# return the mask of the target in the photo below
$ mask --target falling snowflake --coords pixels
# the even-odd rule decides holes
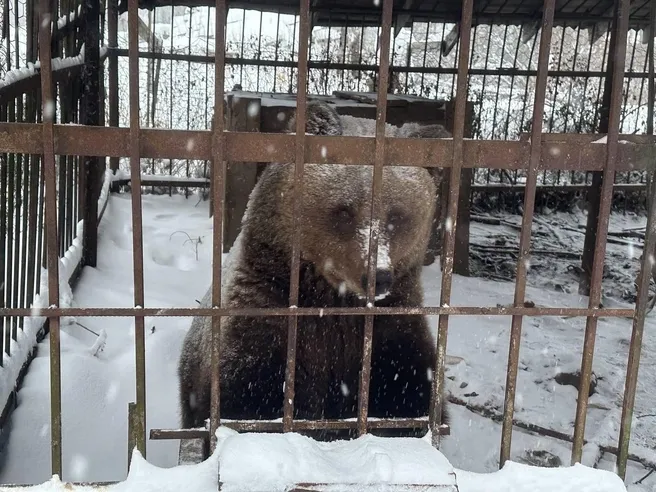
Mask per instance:
[[[254,102],[253,102],[248,105],[247,113],[250,118],[255,118],[259,113],[259,109],[258,105]]]
[[[49,100],[44,103],[43,115],[44,119],[51,120],[53,120],[55,115],[55,104],[53,100]]]
[[[556,157],[560,155],[561,151],[559,147],[554,147],[556,146],[549,148],[549,152],[552,156]]]
[[[341,384],[341,391],[344,397],[347,397],[350,393],[348,386],[343,382]]]
[[[77,481],[81,481],[84,477],[88,469],[88,459],[82,455],[78,454],[72,455],[71,464],[71,474],[73,478]]]

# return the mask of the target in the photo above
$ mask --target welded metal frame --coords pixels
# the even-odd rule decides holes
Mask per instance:
[[[632,143],[619,145],[619,118],[630,0],[617,0],[618,41],[614,48],[613,90],[606,144],[591,143],[595,135],[543,135],[541,126],[547,76],[546,63],[553,24],[555,0],[544,0],[544,8],[531,141],[473,141],[464,138],[473,0],[464,0],[462,7],[453,139],[434,140],[387,138],[384,134],[393,0],[383,0],[381,10],[380,58],[375,138],[305,136],[306,83],[308,70],[309,0],[300,0],[299,85],[295,135],[226,132],[223,116],[225,45],[226,0],[216,0],[216,62],[214,124],[212,131],[144,130],[139,127],[137,0],[128,0],[130,80],[130,129],[120,128],[55,125],[47,110],[42,124],[0,123],[0,152],[30,153],[42,148],[45,181],[49,308],[37,310],[1,306],[0,316],[47,316],[50,327],[52,473],[62,473],[61,388],[59,324],[61,316],[129,316],[135,318],[136,399],[131,416],[134,443],[142,454],[146,454],[146,402],[144,316],[211,316],[213,338],[210,429],[170,430],[152,429],[151,439],[210,438],[212,450],[216,445],[214,433],[220,424],[244,431],[284,431],[355,428],[360,435],[373,428],[427,428],[432,431],[433,445],[439,446],[441,435],[450,433],[448,427],[438,425],[443,406],[444,368],[449,317],[456,315],[512,315],[500,462],[501,466],[510,456],[517,371],[522,320],[524,316],[586,316],[587,322],[572,454],[573,463],[581,460],[596,323],[600,317],[632,317],[633,326],[618,457],[618,474],[625,475],[652,256],[643,254],[636,309],[603,309],[599,303],[614,172],[621,170],[645,169],[655,144],[654,135],[631,138]],[[440,307],[378,308],[372,305],[375,281],[369,281],[366,308],[297,308],[300,259],[299,230],[305,162],[373,165],[372,217],[379,216],[383,166],[398,165],[449,168],[449,190]],[[55,155],[130,157],[132,206],[134,278],[134,308],[59,308],[56,199],[55,192]],[[214,237],[212,275],[212,308],[161,308],[144,306],[143,254],[140,158],[157,157],[211,159],[215,165],[212,173]],[[225,201],[225,161],[256,162],[260,161],[294,162],[294,233],[289,308],[224,308],[221,297],[221,238]],[[587,308],[527,307],[524,302],[537,172],[546,169],[604,171],[604,179],[590,301]],[[470,167],[528,169],[514,305],[493,307],[451,306],[452,272],[461,170]],[[293,419],[297,316],[320,315],[365,315],[363,362],[359,390],[359,406],[357,420],[301,421]],[[289,316],[284,415],[282,421],[231,421],[220,418],[219,332],[222,316]],[[422,419],[370,419],[367,409],[374,315],[427,314],[439,315],[436,368],[429,417]],[[49,0],[41,0],[40,44],[42,105],[52,100],[52,72],[50,47]],[[650,210],[644,252],[652,250],[656,240],[656,207],[654,199]],[[369,278],[375,279],[376,234],[370,233]],[[185,143],[192,137],[196,143],[191,149]],[[650,80],[653,86],[653,64],[650,64]]]

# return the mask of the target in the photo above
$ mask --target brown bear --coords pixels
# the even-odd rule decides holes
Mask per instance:
[[[298,307],[363,307],[366,288],[373,166],[305,164],[301,227],[301,253]],[[269,164],[252,192],[238,238],[229,255],[222,293],[224,306],[269,308],[289,306],[294,164]],[[427,169],[415,167],[385,167],[383,171],[383,223],[374,224],[379,234],[376,279],[376,306],[423,306],[423,295],[420,276],[434,211],[435,184]],[[298,316],[294,419],[351,419],[357,417],[359,376],[361,370],[365,316]],[[265,317],[231,316],[222,320],[220,370],[221,418],[247,420],[276,419],[282,417],[286,362],[288,318],[280,316]],[[437,348],[425,316],[417,315],[375,315],[368,416],[380,418],[415,418],[428,416]],[[179,362],[181,424],[183,428],[202,427],[210,412],[211,348],[211,317],[195,317],[185,338]],[[343,132],[328,127],[330,119],[341,121],[335,110],[323,102],[308,104],[308,131]],[[320,441],[353,436],[354,430],[302,432]],[[378,429],[371,432],[380,436],[418,436],[426,432],[419,429]],[[200,304],[211,307],[211,287]],[[445,408],[442,424],[448,420]]]

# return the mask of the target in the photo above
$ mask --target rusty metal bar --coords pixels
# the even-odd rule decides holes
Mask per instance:
[[[14,254],[13,256],[14,236],[14,228],[13,224],[14,220],[16,191],[15,186],[15,155],[11,154],[8,157],[7,171],[8,175],[7,204],[7,213],[6,234],[7,242],[5,288],[8,307],[18,307],[14,302],[13,279],[16,272]],[[11,332],[17,320],[9,317],[6,331],[3,338],[4,352],[7,356],[11,356]],[[9,118],[13,120],[11,112]]]
[[[656,6],[652,0],[651,4],[650,15],[650,26],[647,55],[648,59],[648,108],[647,131],[648,135],[654,135],[654,112],[655,90],[654,49],[654,38],[656,26]]]
[[[100,94],[100,4],[100,0],[85,0],[82,7],[87,17],[83,25],[82,33],[85,49],[85,62],[83,66],[80,81],[83,87],[82,95],[80,103],[81,111],[81,124],[97,126],[101,125],[100,110],[101,105]],[[95,268],[97,263],[98,235],[98,204],[104,171],[105,161],[93,156],[88,156],[79,160],[85,174],[86,193],[83,213],[84,225],[82,245],[85,264]]]
[[[292,432],[308,430],[330,430],[357,429],[359,423],[354,419],[337,419],[333,420],[294,420],[292,424]],[[284,424],[279,420],[231,420],[223,419],[221,425],[240,432],[282,432]],[[411,419],[413,418],[381,419],[370,418],[367,422],[367,429],[389,429],[408,428],[427,429],[429,424],[428,419],[424,418]],[[198,428],[196,429],[150,429],[149,438],[158,440],[203,438],[208,437],[208,430]]]
[[[139,109],[139,72],[138,53],[139,49],[138,28],[138,0],[128,0],[128,30],[129,60],[129,92],[130,118],[129,139],[131,180],[133,185],[131,190],[133,254],[134,292],[134,302],[136,307],[144,308],[143,236],[142,231],[142,202],[140,182],[140,151],[139,130],[140,126]],[[140,429],[135,429],[136,443],[137,448],[144,457],[146,456],[146,402],[144,316],[139,314],[135,314],[135,362],[136,394],[135,425],[141,425]]]
[[[367,265],[367,283],[366,298],[367,306],[372,306],[375,301],[375,295],[378,241],[378,229],[377,225],[381,223],[383,168],[385,161],[386,141],[385,134],[386,124],[389,66],[393,0],[383,0],[381,29],[379,40],[379,59],[376,113],[374,161],[372,187],[372,199],[370,213],[369,243]],[[367,315],[365,319],[363,345],[362,368],[360,374],[358,402],[358,435],[366,434],[371,371],[374,315]]]
[[[145,59],[163,60],[185,62],[212,64],[216,59],[213,55],[184,54],[180,53],[140,52],[139,57]],[[292,60],[247,58],[239,57],[226,57],[226,65],[258,67],[287,68],[296,68],[296,62]],[[308,67],[312,70],[368,71],[378,71],[378,65],[373,64],[334,62],[326,60],[309,60]],[[457,75],[457,68],[444,66],[422,66],[390,65],[390,71],[397,73],[406,74],[415,73],[425,75]],[[533,77],[537,76],[537,70],[512,67],[504,68],[470,68],[470,75],[485,76]],[[595,78],[601,78],[605,77],[605,72],[598,70],[571,70],[557,69],[548,71],[548,77]],[[626,71],[625,77],[631,79],[644,79],[648,77],[647,72]],[[121,57],[128,57],[128,51],[124,49],[109,47],[107,53]]]
[[[541,135],[542,131],[547,80],[547,76],[555,7],[555,0],[545,0],[542,19],[540,44],[538,58],[538,73],[536,84],[531,132],[531,149],[528,174],[524,199],[524,211],[522,217],[514,300],[514,306],[523,306],[525,299],[526,285],[531,243],[531,231],[534,212],[538,169],[540,164]],[[499,468],[503,467],[506,461],[510,459],[513,419],[520,348],[522,324],[522,316],[512,316],[506,383]]]
[[[118,64],[118,57],[110,51],[108,61],[108,82],[109,116],[109,126],[119,127],[119,107]],[[108,44],[110,48],[118,47],[118,0],[108,0],[108,20],[107,24],[108,34]],[[110,169],[114,172],[118,171],[119,167],[119,160],[116,156],[110,159]],[[112,191],[119,191],[114,186]]]
[[[108,307],[102,308],[42,308],[38,309],[20,308],[0,308],[0,316],[31,316],[122,317],[144,316],[153,317],[168,317],[213,316],[216,312],[220,316],[288,316],[292,314],[300,316],[338,315],[363,316],[368,314],[381,315],[442,315],[481,316],[510,316],[514,315],[531,316],[557,316],[607,318],[616,317],[633,318],[635,309],[625,308],[575,308],[553,307],[516,307],[509,305],[500,307],[494,306],[405,307],[370,307],[328,308],[207,308],[173,308],[169,307],[153,308]]]
[[[48,302],[50,306],[59,306],[59,256],[57,252],[57,208],[53,121],[55,117],[50,46],[51,34],[50,28],[51,14],[49,0],[40,0],[39,53],[41,64],[41,86],[43,122],[41,126],[45,188],[45,203],[47,246]],[[50,336],[50,388],[51,422],[50,426],[51,436],[51,468],[52,474],[62,475],[62,432],[61,407],[60,319],[56,316],[48,317]]]
[[[465,115],[469,73],[470,36],[472,24],[473,0],[462,0],[462,16],[460,27],[458,69],[454,116],[452,153],[450,157],[452,167],[449,174],[449,192],[446,221],[444,228],[444,248],[441,256],[442,270],[442,278],[440,296],[440,307],[450,306],[451,298],[452,278],[455,247],[455,237],[460,190],[461,172],[465,156],[464,147]],[[433,446],[439,447],[440,441],[439,429],[442,418],[442,413],[444,386],[444,368],[447,342],[448,322],[448,315],[443,314],[439,316],[436,364],[432,390],[430,420],[431,437]]]
[[[617,473],[624,480],[626,472],[636,391],[645,320],[647,313],[650,280],[654,269],[654,252],[656,248],[656,198],[654,194],[655,186],[653,181],[656,175],[652,170],[650,191],[651,197],[646,197],[649,205],[647,223],[640,271],[637,284],[636,313],[633,319],[633,326],[629,352],[620,426],[617,462]],[[653,136],[654,86],[654,30],[656,26],[656,3],[652,0],[650,7],[650,21],[648,47],[647,51],[649,76],[648,99],[648,110],[647,131]]]
[[[226,0],[216,0],[215,19],[215,50],[217,57],[215,68],[214,112],[213,139],[212,143],[213,159],[212,170],[213,192],[217,195],[213,200],[213,219],[212,272],[212,307],[221,308],[223,232],[224,206],[225,202],[225,169],[224,152],[225,148],[224,129],[225,125],[224,116],[224,70],[226,18],[227,14]],[[216,431],[220,423],[220,338],[221,316],[212,316],[212,323],[211,379],[210,430],[210,450],[214,451],[216,444]]]
[[[614,47],[614,61],[607,141],[607,149],[600,204],[600,211],[594,255],[589,302],[589,308],[598,307],[601,299],[603,270],[605,259],[607,237],[614,179],[618,154],[618,145],[621,112],[622,84],[624,69],[630,4],[630,0],[618,0],[619,4],[616,9],[617,21],[617,41]],[[572,455],[572,464],[581,461],[587,409],[597,324],[597,318],[591,317],[587,319],[581,366],[581,377],[578,394]]]
[[[7,154],[0,155],[0,248],[4,255],[8,245],[6,221],[8,213],[7,200],[8,166],[7,159]],[[0,263],[0,308],[6,308],[5,300],[7,284],[6,279],[6,268],[4,258]],[[0,326],[0,367],[4,367],[4,332],[9,329],[10,324],[8,316],[1,316],[2,322]],[[0,107],[0,118],[6,117],[6,107]]]
[[[124,128],[63,125],[54,125],[55,153],[59,155],[97,155],[103,157],[130,157],[130,129]],[[541,169],[559,170],[602,170],[607,156],[606,145],[591,143],[604,135],[553,134],[544,136],[541,148]],[[208,160],[212,158],[210,130],[174,130],[142,129],[138,131],[141,157]],[[230,162],[294,162],[296,146],[294,134],[273,133],[227,132],[225,136],[225,159]],[[305,136],[305,161],[356,165],[373,165],[375,150],[375,138],[341,136]],[[414,139],[387,137],[384,165],[450,168],[454,141],[441,139]],[[530,143],[526,141],[496,141],[467,139],[463,142],[464,168],[524,169],[530,154]],[[41,144],[40,125],[25,123],[0,123],[0,143],[5,152],[28,153]],[[620,135],[629,144],[621,144],[617,150],[617,170],[627,171],[645,169],[656,138],[650,135]],[[192,150],[185,144],[191,139],[196,143]]]
[[[653,192],[650,200],[648,197],[649,209],[645,240],[641,262],[640,272],[637,281],[636,313],[633,319],[633,326],[628,358],[619,437],[619,452],[617,458],[617,465],[618,475],[623,479],[625,478],[629,449],[632,422],[636,391],[644,328],[647,311],[649,292],[649,286],[654,266],[654,252],[656,245],[656,197]],[[652,186],[652,190],[656,190],[656,187]]]
[[[294,196],[292,217],[293,221],[293,231],[290,282],[290,306],[298,306],[299,288],[300,254],[300,233],[303,193],[303,184],[305,156],[305,140],[307,93],[308,63],[308,41],[310,34],[310,23],[309,0],[300,0],[299,29],[299,42],[296,111],[296,132],[294,137],[295,149],[294,162],[295,162],[293,187],[292,192]],[[293,411],[294,407],[297,329],[298,319],[293,313],[288,320],[287,347],[287,360],[285,378],[283,416],[283,432],[289,432],[293,422]]]

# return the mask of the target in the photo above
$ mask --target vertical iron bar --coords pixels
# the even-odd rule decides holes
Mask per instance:
[[[7,294],[7,307],[16,307],[14,299],[13,284],[13,279],[16,274],[15,269],[15,259],[13,253],[13,247],[15,240],[13,222],[14,224],[15,204],[16,191],[15,184],[15,154],[8,154],[8,175],[7,218],[6,235],[7,239],[6,256],[6,272],[5,287]],[[4,344],[5,354],[9,356],[11,347],[11,332],[16,321],[15,317],[11,316],[8,319],[8,324],[7,329],[4,334]],[[9,122],[14,121],[10,113],[9,118]]]
[[[272,92],[276,93],[277,71],[277,63],[279,59],[279,55],[280,35],[279,37],[280,29],[280,12],[278,12],[277,15],[276,30],[274,50],[274,56],[273,79],[273,83]]]
[[[7,198],[8,168],[7,153],[0,155],[0,249],[3,255],[3,261],[0,261],[0,306],[5,307],[10,307],[5,303],[6,295],[6,271],[4,258],[8,247],[6,222],[8,213]],[[0,368],[4,363],[4,332],[9,329],[9,321],[7,316],[2,316],[2,325],[0,325]],[[7,113],[5,105],[0,108],[0,120],[5,121]]]
[[[558,89],[561,78],[560,76],[556,76],[554,82],[554,100],[552,106],[551,114],[547,128],[547,131],[552,132],[554,127],[554,121],[556,105],[559,89]],[[560,45],[561,47],[559,51],[557,64],[556,67],[557,70],[561,70],[562,64],[563,47],[565,43],[565,37],[566,33],[567,23],[565,22],[561,27],[561,41]]]
[[[655,85],[654,53],[654,39],[656,27],[656,3],[652,1],[651,3],[650,16],[650,36],[648,42],[648,105],[647,132],[650,136],[654,134],[654,119]]]
[[[307,95],[308,61],[308,44],[310,32],[309,0],[300,0],[299,27],[299,42],[297,84],[296,125],[295,142],[296,146],[293,191],[294,198],[293,213],[293,238],[291,264],[290,291],[289,306],[297,306],[299,293],[300,249],[300,231],[303,194],[303,186],[305,147],[305,138]],[[295,387],[296,349],[297,335],[297,318],[294,314],[288,317],[287,360],[285,377],[284,398],[283,431],[288,432],[292,431]]]
[[[638,286],[637,290],[636,309],[634,318],[628,359],[621,418],[617,462],[618,475],[624,480],[626,473],[634,406],[644,327],[647,310],[649,287],[654,260],[654,248],[656,244],[656,200],[652,191],[648,200],[649,206],[647,224],[640,271],[637,281]],[[650,189],[656,189],[653,185],[647,189],[649,194]]]
[[[80,102],[81,116],[81,123],[85,125],[96,126],[100,125],[100,80],[99,76],[100,68],[100,0],[85,0],[82,10],[87,14],[82,33],[85,45],[85,61],[82,67],[81,82],[84,88]],[[84,264],[96,268],[97,260],[98,238],[98,200],[100,195],[104,162],[95,156],[85,156],[79,160],[85,174],[86,196],[83,213],[84,217],[83,246]]]
[[[386,126],[387,102],[390,50],[390,42],[392,26],[392,20],[393,0],[383,0],[382,18],[379,42],[379,61],[376,114],[375,139],[375,154],[372,184],[372,199],[370,213],[371,226],[369,233],[369,243],[367,265],[367,282],[366,301],[368,307],[372,306],[375,298],[376,270],[380,217],[382,209],[382,198],[383,168],[385,160],[386,140],[385,134]],[[357,429],[360,436],[366,433],[370,383],[374,315],[365,315],[362,368],[360,375],[358,403],[358,414]]]
[[[528,62],[528,68],[530,69],[533,58],[534,51],[537,43],[537,39],[534,35]],[[524,92],[524,100],[528,100],[529,96],[529,88],[531,76],[526,76],[526,82]],[[528,105],[522,105],[522,109],[521,116],[519,122],[519,127],[522,128],[524,124],[525,119],[526,111]]]
[[[649,293],[649,287],[652,271],[654,267],[654,251],[656,244],[656,198],[653,191],[656,187],[653,181],[656,175],[652,173],[650,184],[647,188],[648,218],[637,290],[636,311],[633,321],[633,327],[628,360],[620,427],[617,463],[618,476],[625,478],[628,458],[631,430],[643,336]],[[656,26],[656,2],[652,1],[650,7],[650,21],[648,47],[647,53],[649,66],[648,77],[649,81],[648,94],[648,134],[653,135],[654,74],[654,30]]]
[[[465,115],[468,87],[470,43],[473,7],[473,0],[463,0],[460,31],[455,109],[454,114],[452,164],[449,177],[449,192],[446,222],[444,229],[443,266],[440,299],[440,306],[450,305],[455,244],[455,237],[460,189],[461,171],[463,164],[464,146]],[[431,400],[430,425],[432,445],[439,448],[440,440],[439,428],[442,417],[443,394],[444,388],[444,367],[447,343],[448,315],[439,315],[436,363],[436,369],[433,379]]]
[[[50,47],[51,43],[51,16],[49,0],[40,0],[39,52],[41,65],[41,89],[43,110],[43,162],[45,186],[45,204],[47,247],[48,300],[50,306],[59,306],[59,257],[57,253],[57,209],[53,122],[55,114],[51,106],[55,104],[53,96],[52,68]],[[62,472],[61,396],[60,324],[59,316],[48,317],[50,336],[50,367],[51,441],[51,473],[61,476]]]
[[[191,108],[191,61],[187,60],[187,82],[186,86],[187,92],[187,107]],[[189,22],[188,45],[188,50],[187,54],[191,56],[192,48],[192,34],[193,26],[192,21],[193,7],[189,7]],[[190,178],[190,160],[186,158],[186,170],[185,177]],[[190,124],[191,112],[187,110],[186,129],[190,130]],[[184,193],[187,199],[189,195],[189,188],[185,186]],[[154,172],[154,160],[153,162],[153,174]]]
[[[28,252],[27,248],[28,240],[28,215],[30,190],[29,183],[29,179],[30,163],[33,157],[28,154],[24,156],[23,175],[23,187],[22,191],[23,199],[23,208],[21,218],[22,222],[21,229],[22,240],[20,257],[22,258],[22,265],[19,292],[20,297],[19,302],[19,307],[28,307],[27,300],[28,296],[27,289],[28,270],[33,262],[28,261]],[[22,330],[25,325],[25,319],[20,317],[20,324]]]
[[[214,117],[212,151],[213,155],[212,172],[213,192],[217,195],[213,202],[213,219],[212,272],[213,276],[212,287],[212,307],[221,308],[222,261],[223,243],[223,225],[225,198],[225,172],[224,151],[225,147],[224,130],[225,126],[224,115],[225,53],[226,22],[227,14],[226,0],[216,0],[215,15],[215,76],[214,99]],[[220,334],[221,316],[212,316],[212,343],[211,362],[212,368],[211,391],[210,426],[210,450],[214,451],[216,444],[216,431],[220,423],[220,368],[219,364],[220,348]]]
[[[129,81],[130,128],[130,156],[131,184],[133,253],[134,299],[135,306],[143,308],[144,304],[143,238],[142,231],[142,208],[139,136],[140,119],[139,110],[139,65],[138,52],[139,48],[138,31],[138,0],[128,0],[128,35]],[[135,358],[136,400],[135,425],[136,445],[142,456],[146,457],[146,401],[145,356],[144,315],[135,315]]]
[[[619,123],[620,118],[627,36],[630,0],[619,0],[619,4],[615,14],[617,18],[617,41],[614,48],[614,64],[612,76],[612,87],[608,125],[606,165],[604,170],[595,248],[589,300],[589,308],[594,309],[598,308],[601,301],[603,268],[605,260],[606,244],[613,189],[616,160],[618,149]],[[598,319],[594,317],[587,318],[581,367],[581,376],[578,395],[572,453],[572,463],[581,462],[587,408],[597,323]]]
[[[530,160],[525,192],[517,268],[514,303],[518,307],[524,303],[529,258],[531,243],[531,230],[534,211],[538,168],[541,160],[541,139],[548,72],[548,62],[550,51],[555,5],[555,0],[545,0],[543,11],[534,104],[532,119]],[[510,458],[514,408],[523,316],[512,316],[508,361],[500,456],[500,469]]]
[[[119,127],[119,109],[118,76],[118,57],[114,52],[110,52],[108,59],[108,70],[109,126],[115,127]],[[118,48],[118,0],[108,0],[108,20],[107,24],[108,32],[108,44],[110,48]],[[120,158],[116,157],[109,157],[110,168],[115,174],[119,169]],[[118,191],[118,186],[112,184],[111,191]]]
[[[261,42],[263,34],[262,35],[263,17],[263,11],[259,11],[260,17],[258,36],[257,59],[259,62],[262,59],[261,54]],[[256,78],[256,91],[259,92],[261,91],[260,86],[260,75],[261,67],[259,63],[256,68],[257,69]]]
[[[37,228],[38,214],[39,192],[39,171],[41,160],[39,155],[33,155],[31,160],[29,194],[30,194],[29,213],[29,251],[33,256],[37,251]],[[37,287],[35,284],[36,270],[41,268],[36,254],[36,259],[30,262],[27,275],[27,283],[28,295],[26,301],[26,307],[32,304]]]
[[[495,93],[495,101],[493,107],[493,112],[492,121],[493,127],[492,134],[491,138],[494,139],[494,135],[497,124],[497,118],[499,106],[499,96],[501,89],[501,85],[504,75],[499,75],[496,77],[497,81],[497,87]],[[502,57],[499,61],[499,69],[503,69],[503,56],[505,53],[508,29],[508,24],[504,28],[504,32],[501,50]]]
[[[576,68],[577,57],[579,54],[579,47],[581,31],[582,31],[581,23],[579,22],[576,29],[577,30],[572,65],[571,69],[575,72]],[[569,89],[567,99],[566,107],[569,108],[571,107],[571,99],[573,91],[574,84],[576,77],[570,77],[569,85]],[[569,114],[567,111],[565,114],[563,127],[562,132],[567,133],[568,120]]]
[[[21,227],[22,194],[22,168],[23,154],[16,154],[16,166],[14,171],[15,187],[15,197],[14,240],[12,246],[14,253],[14,265],[13,284],[11,288],[13,295],[13,305],[20,308],[20,292],[19,294],[21,270],[25,260],[20,257],[20,245],[22,240]],[[11,330],[11,339],[16,340],[17,336],[17,330],[21,319],[16,317]],[[16,121],[20,121],[18,117]]]

